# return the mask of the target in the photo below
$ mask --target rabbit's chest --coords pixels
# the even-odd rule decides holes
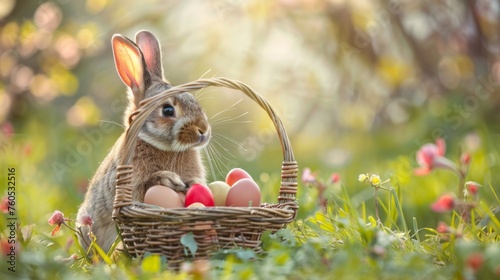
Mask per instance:
[[[136,169],[140,174],[137,175],[147,176],[155,172],[166,170],[175,172],[180,174],[186,167],[186,165],[190,165],[191,159],[192,156],[187,152],[181,152],[161,151],[142,141],[138,141],[136,152],[133,159]]]

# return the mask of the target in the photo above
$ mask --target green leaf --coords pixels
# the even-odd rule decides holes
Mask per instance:
[[[191,255],[193,256],[195,255],[198,248],[196,241],[192,232],[189,233],[184,235],[183,235],[180,240],[181,244],[190,251]],[[187,256],[187,252],[186,250],[186,254]]]
[[[78,237],[76,233],[77,232],[71,231],[71,233],[73,237],[74,243],[77,249],[77,250],[80,254],[86,261],[87,263],[91,263],[92,261],[87,251],[81,246],[80,242],[78,242]]]
[[[112,256],[114,252],[118,245],[122,242],[121,236],[122,235],[118,234],[109,250],[108,251],[107,255],[110,257]],[[127,254],[128,256],[128,251],[126,250],[124,245],[122,246],[124,250]]]
[[[113,263],[113,262],[110,257],[106,254],[106,252],[100,248],[101,247],[96,244],[98,243],[93,243],[93,248],[94,246],[95,251],[97,251],[98,255],[102,258],[105,263],[109,265]]]
[[[236,256],[241,260],[244,261],[248,261],[256,258],[256,255],[254,251],[250,250],[239,250],[236,252]]]
[[[26,246],[30,241],[33,234],[33,231],[35,227],[35,224],[31,224],[23,227],[21,229],[20,239],[23,245]]]

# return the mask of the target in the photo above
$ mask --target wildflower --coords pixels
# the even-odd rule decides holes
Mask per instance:
[[[429,143],[424,145],[417,151],[416,155],[416,159],[419,165],[419,167],[413,171],[417,175],[425,175],[430,173],[433,169],[438,168],[442,168],[449,169],[453,171],[457,171],[456,165],[444,156],[446,148],[444,140],[440,138],[436,140],[436,144]]]
[[[309,168],[304,168],[302,175],[302,182],[305,183],[314,183],[316,181],[316,177],[315,174],[313,174]]]
[[[1,251],[2,255],[6,255],[10,252],[10,248],[11,246],[8,242],[8,240],[1,237],[0,240],[0,253]]]
[[[10,138],[15,133],[14,128],[11,122],[6,122],[1,125],[0,126],[0,132],[6,136],[8,138]]]
[[[62,224],[65,224],[66,219],[64,218],[64,214],[60,211],[59,210],[55,210],[51,217],[49,218],[48,223],[51,225],[56,225],[56,227],[52,230],[51,235],[52,236],[53,236],[58,232],[61,227]]]
[[[478,252],[474,252],[476,253],[472,253],[467,257],[466,262],[466,266],[472,270],[473,272],[477,272],[480,269],[484,262],[484,258],[482,254]]]
[[[331,173],[330,179],[332,183],[338,183],[340,180],[340,175],[337,173],[333,173],[332,175]]]
[[[81,216],[81,217],[79,221],[81,225],[86,226],[90,226],[94,223],[93,222],[92,218],[88,215],[85,215]]]
[[[466,192],[471,194],[475,196],[477,193],[479,189],[480,186],[481,188],[481,185],[477,183],[472,181],[469,181],[465,183],[466,188]]]
[[[0,202],[0,212],[7,213],[8,213],[9,207],[9,203],[8,196],[5,196]]]
[[[358,177],[358,181],[363,182],[365,182],[368,178],[369,177],[365,174],[360,174]]]
[[[437,232],[442,233],[447,233],[449,232],[449,228],[447,224],[444,222],[440,221],[438,224],[437,229],[436,227]]]
[[[460,158],[460,162],[464,165],[466,166],[469,165],[471,158],[470,154],[466,152],[462,154]]]
[[[381,181],[380,176],[376,175],[377,174],[372,174],[369,179],[370,183],[374,186],[376,186],[380,185]]]
[[[64,258],[63,257],[59,255],[55,257],[55,260],[60,263],[64,263],[73,262],[77,260],[78,260],[79,257],[75,254],[72,254],[71,256]]]
[[[440,197],[439,197],[437,201],[432,204],[431,209],[436,212],[438,213],[442,213],[447,212],[453,209],[455,205],[455,198],[450,194],[445,194]]]
[[[48,221],[49,224],[52,225],[59,225],[63,223],[64,223],[64,215],[61,211],[57,210],[56,209]]]

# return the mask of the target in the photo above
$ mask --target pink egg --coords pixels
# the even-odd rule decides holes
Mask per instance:
[[[180,208],[184,207],[183,199],[178,193],[171,189],[167,187],[160,185],[156,185],[149,188],[146,192],[144,199],[145,203],[154,205],[166,208]]]
[[[257,184],[253,180],[248,178],[244,178],[236,182],[230,189],[227,194],[226,201],[226,206],[241,207],[260,207],[261,199],[261,195],[260,190]]]
[[[229,186],[233,186],[236,182],[242,179],[247,178],[252,179],[251,175],[249,174],[244,170],[240,168],[233,168],[233,169],[229,171],[226,177],[225,181]]]

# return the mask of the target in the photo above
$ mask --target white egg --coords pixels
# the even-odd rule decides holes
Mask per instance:
[[[222,181],[217,181],[210,183],[208,186],[212,192],[214,198],[215,206],[225,206],[226,204],[226,200],[227,194],[230,190],[230,186],[226,183]]]

